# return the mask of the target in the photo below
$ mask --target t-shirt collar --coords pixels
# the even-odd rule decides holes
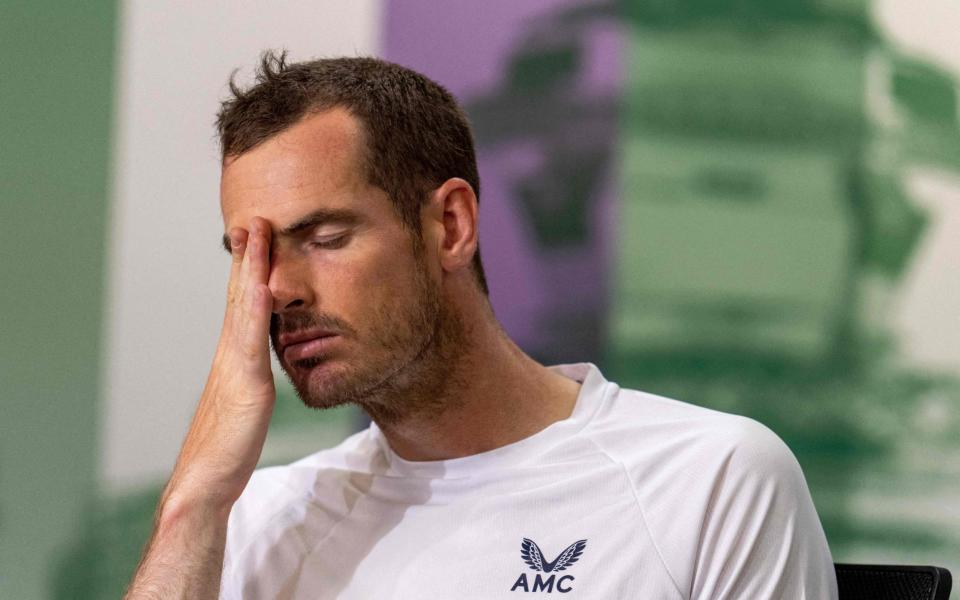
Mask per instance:
[[[410,461],[402,458],[391,449],[385,437],[374,422],[370,427],[370,433],[379,445],[385,456],[387,467],[386,476],[419,477],[446,479],[473,476],[493,468],[513,466],[530,459],[548,450],[558,442],[576,433],[588,423],[603,402],[608,383],[596,366],[591,363],[573,363],[547,366],[551,370],[582,383],[573,411],[569,417],[554,423],[528,437],[495,449],[464,457],[446,460],[428,461]]]

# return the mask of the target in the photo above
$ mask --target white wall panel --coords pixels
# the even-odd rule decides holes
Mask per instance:
[[[293,59],[340,55],[377,55],[381,17],[379,0],[251,2],[207,0],[200,2],[123,1],[114,154],[106,331],[101,483],[107,490],[120,490],[163,479],[170,470],[207,374],[221,324],[228,258],[219,243],[222,230],[218,194],[219,167],[213,120],[231,71],[240,66],[240,81],[248,81],[260,52],[266,48],[288,48]]]

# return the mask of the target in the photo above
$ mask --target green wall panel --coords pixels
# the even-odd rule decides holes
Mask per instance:
[[[0,270],[3,292],[0,296],[0,394],[2,410],[0,429],[0,597],[25,600],[50,597],[53,579],[64,552],[80,532],[83,515],[94,499],[96,470],[98,387],[101,342],[105,245],[116,8],[112,0],[71,3],[33,0],[29,2],[5,2],[0,12],[0,107]]]

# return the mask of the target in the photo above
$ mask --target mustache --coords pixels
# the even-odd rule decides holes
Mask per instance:
[[[270,336],[276,348],[278,336],[287,333],[293,333],[312,328],[319,328],[342,334],[351,335],[356,332],[350,325],[342,320],[331,315],[302,312],[298,313],[275,314],[271,315],[270,330]]]

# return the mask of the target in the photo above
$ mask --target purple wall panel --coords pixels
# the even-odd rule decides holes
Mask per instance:
[[[481,211],[481,248],[495,312],[514,340],[541,359],[553,361],[596,360],[602,348],[615,207],[613,178],[618,102],[622,79],[622,35],[609,5],[581,0],[537,0],[492,2],[392,0],[386,3],[385,58],[425,73],[449,89],[464,104],[474,125],[482,184]]]

